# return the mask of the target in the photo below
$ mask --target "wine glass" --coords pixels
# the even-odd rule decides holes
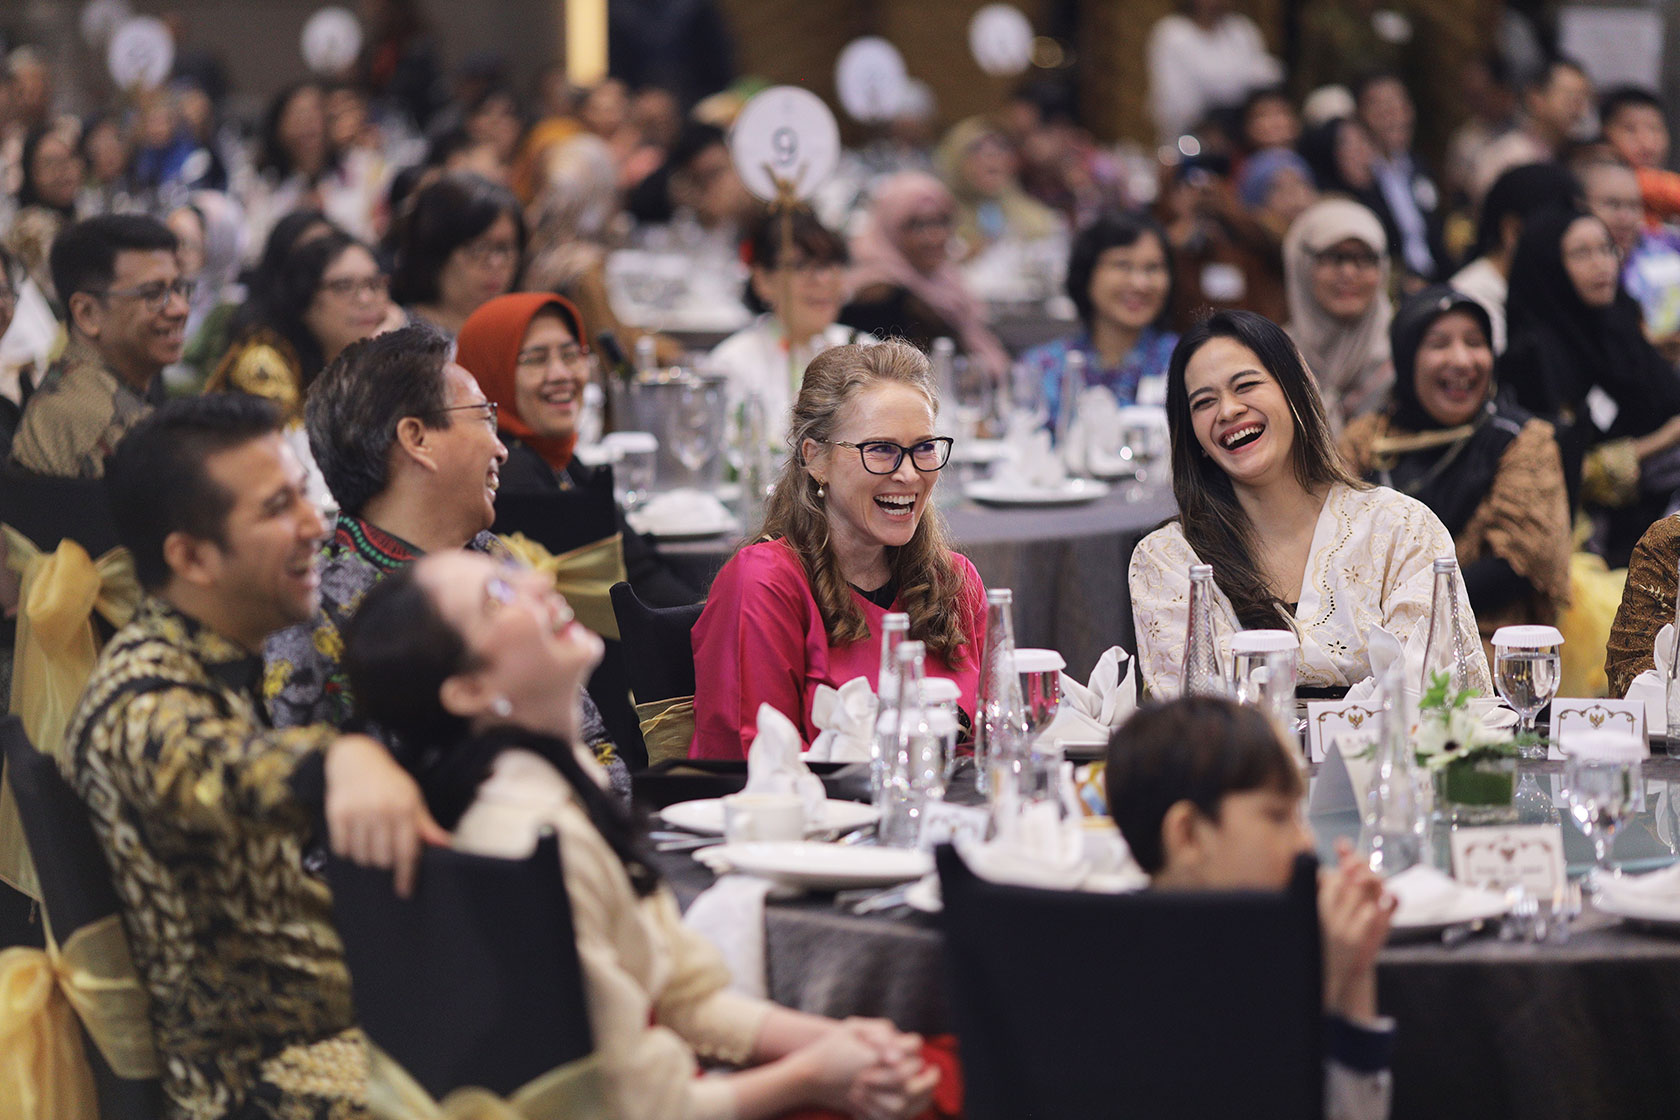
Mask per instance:
[[[1295,721],[1296,687],[1300,642],[1293,632],[1286,630],[1244,630],[1232,635],[1233,694],[1237,702],[1257,707],[1268,715],[1287,737],[1292,737]]]
[[[717,390],[701,379],[687,379],[680,384],[670,422],[670,435],[672,451],[688,472],[691,480],[697,482],[699,472],[718,451],[720,432],[719,418],[714,407]]]
[[[1119,434],[1123,454],[1133,465],[1133,480],[1127,492],[1129,497],[1136,498],[1142,495],[1149,480],[1152,466],[1162,453],[1166,438],[1164,410],[1154,406],[1128,405],[1120,409]]]
[[[1494,682],[1502,698],[1520,716],[1522,734],[1533,735],[1537,713],[1553,698],[1559,685],[1562,635],[1556,628],[1547,626],[1511,626],[1498,628],[1491,641],[1495,649]],[[1524,757],[1545,757],[1544,747],[1523,747]]]
[[[1596,887],[1604,877],[1616,874],[1608,859],[1616,830],[1631,816],[1643,784],[1641,764],[1645,746],[1630,733],[1605,730],[1587,730],[1568,734],[1560,745],[1566,756],[1565,778],[1570,815],[1591,840],[1595,854],[1595,866],[1589,877],[1589,885]]]

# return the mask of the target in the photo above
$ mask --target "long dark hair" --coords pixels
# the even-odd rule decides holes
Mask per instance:
[[[498,754],[513,748],[531,750],[545,758],[563,776],[593,825],[621,862],[639,898],[653,893],[660,881],[648,855],[644,833],[628,812],[584,771],[569,743],[554,737],[506,726],[474,735],[467,720],[443,707],[440,692],[445,681],[481,665],[458,632],[443,618],[410,565],[385,578],[368,592],[345,630],[344,662],[358,714],[399,737],[396,758],[415,776],[435,820],[452,831],[471,804]]]
[[[1244,628],[1291,627],[1292,611],[1269,590],[1257,564],[1254,530],[1235,493],[1230,476],[1202,451],[1193,428],[1185,379],[1186,367],[1198,350],[1214,338],[1227,338],[1250,349],[1284,392],[1295,427],[1291,456],[1295,477],[1302,487],[1311,491],[1338,482],[1360,490],[1368,487],[1347,472],[1336,450],[1315,381],[1285,331],[1265,317],[1245,310],[1222,310],[1193,325],[1180,340],[1171,357],[1168,374],[1167,407],[1170,428],[1173,487],[1182,533],[1202,562],[1212,565],[1216,583],[1231,601]]]

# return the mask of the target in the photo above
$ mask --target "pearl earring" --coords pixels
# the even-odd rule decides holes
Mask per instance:
[[[820,498],[824,497],[826,493],[824,484],[819,480],[817,485],[816,496]]]
[[[490,707],[493,714],[500,718],[507,718],[512,714],[513,708],[510,700],[504,696],[498,696],[491,702]]]

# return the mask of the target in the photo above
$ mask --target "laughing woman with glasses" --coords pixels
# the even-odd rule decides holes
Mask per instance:
[[[942,520],[931,505],[933,487],[950,453],[951,440],[936,433],[937,400],[926,357],[907,343],[887,342],[872,346],[842,345],[812,359],[793,408],[789,456],[754,542],[738,551],[716,578],[705,610],[692,632],[696,672],[695,737],[689,754],[698,758],[743,758],[755,735],[759,705],[766,702],[793,721],[808,744],[817,734],[810,713],[817,685],[837,687],[858,676],[877,684],[881,619],[890,610],[910,615],[910,638],[927,643],[929,675],[955,680],[963,712],[974,712],[985,612],[984,587],[971,562],[949,548]]]

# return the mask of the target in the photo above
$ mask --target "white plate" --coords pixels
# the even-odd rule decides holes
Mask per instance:
[[[724,831],[724,817],[721,799],[713,798],[676,803],[659,811],[666,824],[703,835],[722,835]],[[824,802],[822,819],[807,823],[805,835],[814,836],[857,828],[874,822],[880,813],[874,807],[857,802],[831,799]]]
[[[1646,925],[1680,932],[1680,899],[1655,899],[1605,892],[1598,895],[1594,900],[1594,908],[1603,913],[1637,922]]]
[[[765,877],[781,884],[819,890],[838,890],[888,885],[922,878],[932,872],[932,855],[917,850],[806,842],[727,844],[704,850],[704,862],[715,870],[722,865],[739,872]]]
[[[987,479],[968,483],[964,488],[965,496],[983,504],[1002,506],[1053,506],[1083,504],[1105,496],[1109,491],[1108,484],[1084,479],[1068,479],[1056,488],[1041,488],[1003,479]]]
[[[740,521],[731,516],[710,521],[683,523],[663,526],[657,523],[651,523],[645,518],[631,514],[626,517],[633,529],[642,534],[664,540],[674,541],[706,539],[736,533],[742,529]]]

